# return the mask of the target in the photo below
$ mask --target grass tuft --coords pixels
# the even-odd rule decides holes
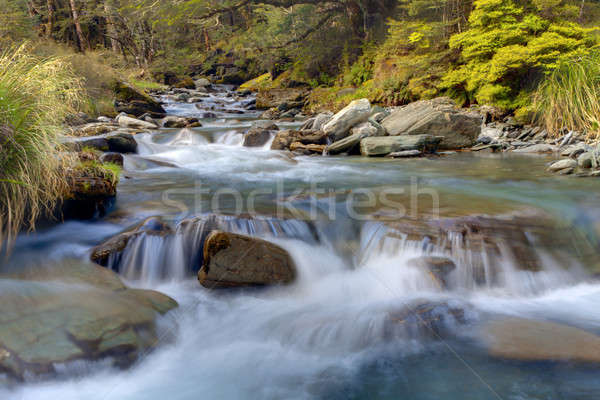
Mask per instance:
[[[534,122],[544,125],[549,133],[554,136],[559,136],[562,130],[573,130],[585,133],[588,139],[595,139],[600,137],[600,51],[595,51],[589,55],[572,60],[561,62],[556,70],[549,74],[541,84],[534,95],[533,106],[535,113]]]
[[[12,240],[21,229],[33,229],[37,220],[42,216],[51,214],[67,189],[63,173],[66,160],[59,154],[57,137],[62,127],[66,115],[74,111],[83,101],[81,82],[73,72],[69,62],[59,57],[40,58],[30,55],[28,45],[23,45],[0,53],[0,247]]]

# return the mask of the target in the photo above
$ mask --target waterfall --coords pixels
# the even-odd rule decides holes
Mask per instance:
[[[297,220],[282,220],[274,218],[242,218],[230,216],[214,215],[210,215],[181,221],[177,226],[174,233],[166,235],[160,235],[150,232],[145,232],[131,239],[123,252],[111,255],[107,266],[119,272],[127,279],[149,282],[155,282],[167,280],[182,280],[197,272],[202,263],[203,244],[208,235],[215,230],[221,230],[240,234],[267,238],[294,239],[313,244],[319,242],[319,237],[314,225],[309,222]]]

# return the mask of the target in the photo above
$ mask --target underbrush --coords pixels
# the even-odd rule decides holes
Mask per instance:
[[[0,246],[13,238],[21,228],[33,229],[38,218],[51,213],[67,188],[63,174],[65,160],[58,151],[58,136],[66,115],[75,111],[85,100],[85,93],[82,84],[70,62],[63,57],[51,57],[45,58],[31,55],[28,46],[22,46],[18,48],[12,48],[0,54]]]

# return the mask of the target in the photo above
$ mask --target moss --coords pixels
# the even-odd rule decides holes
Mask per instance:
[[[248,90],[257,91],[263,89],[268,89],[273,87],[273,81],[269,72],[264,74],[244,83],[238,88],[241,90]]]
[[[74,175],[86,178],[101,178],[109,181],[113,185],[117,185],[121,171],[121,167],[112,163],[101,163],[97,161],[91,160],[78,163],[73,167]]]

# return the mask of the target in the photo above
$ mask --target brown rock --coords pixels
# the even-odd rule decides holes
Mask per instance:
[[[278,132],[272,144],[271,149],[274,150],[284,150],[289,149],[292,143],[297,142],[304,144],[315,144],[324,145],[326,144],[327,136],[323,131],[306,131],[284,130]]]
[[[572,327],[556,323],[515,318],[491,321],[483,328],[483,339],[489,347],[489,351],[492,356],[507,359],[526,361],[567,361],[600,363],[600,336]]]
[[[313,144],[304,144],[300,142],[295,142],[290,145],[290,150],[294,152],[299,152],[305,154],[323,154],[324,151],[326,146],[325,145]]]
[[[198,278],[201,285],[207,288],[224,288],[288,284],[293,282],[296,276],[296,267],[289,254],[278,246],[263,240],[237,234],[215,231],[205,240],[204,249],[203,265],[198,274]]]

